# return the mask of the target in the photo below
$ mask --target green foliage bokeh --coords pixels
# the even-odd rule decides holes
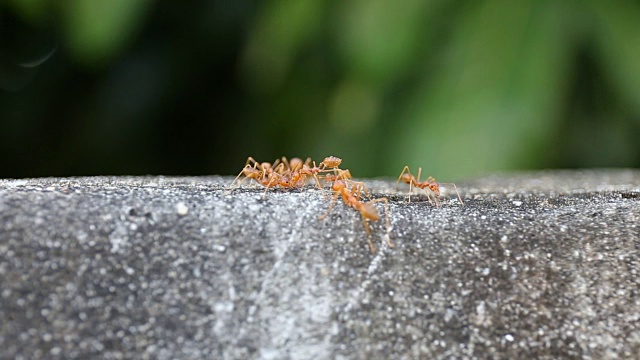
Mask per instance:
[[[328,155],[340,156],[356,177],[397,176],[404,165],[423,168],[424,173],[446,181],[504,170],[593,167],[639,167],[640,161],[640,5],[639,1],[461,0],[246,1],[177,2],[142,0],[72,0],[60,2],[33,0],[5,0],[0,7],[0,177],[55,176],[106,174],[236,174],[249,155],[267,162],[281,156],[312,157],[319,160]]]

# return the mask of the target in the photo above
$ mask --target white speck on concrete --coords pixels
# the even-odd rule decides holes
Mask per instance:
[[[116,253],[120,251],[121,247],[127,243],[128,239],[128,234],[127,227],[120,223],[118,223],[115,230],[109,235],[109,239],[111,244],[111,252]]]
[[[452,309],[448,308],[447,308],[444,315],[444,318],[443,318],[445,322],[448,322],[456,315],[456,311]]]
[[[176,204],[176,213],[177,211],[178,215],[183,216],[187,214],[189,210],[189,209],[186,204],[182,203],[184,202],[180,202]]]
[[[476,307],[476,312],[481,324],[484,319],[486,311],[485,303],[484,301],[480,301],[478,305]]]
[[[226,246],[224,245],[219,245],[215,246],[215,249],[219,252],[224,253],[226,250]]]

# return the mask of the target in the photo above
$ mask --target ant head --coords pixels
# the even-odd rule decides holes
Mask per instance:
[[[436,197],[440,196],[439,184],[435,181],[429,184],[429,189],[434,193]]]
[[[289,187],[291,186],[291,182],[289,176],[281,176],[279,182],[280,186],[285,187]]]

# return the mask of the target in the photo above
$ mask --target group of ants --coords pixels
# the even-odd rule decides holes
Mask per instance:
[[[239,187],[247,180],[252,180],[265,188],[263,199],[269,189],[278,188],[291,190],[305,187],[310,181],[314,181],[316,188],[323,189],[330,184],[330,188],[333,193],[332,201],[326,213],[319,218],[324,219],[334,207],[337,200],[341,197],[345,205],[358,211],[361,215],[371,252],[375,252],[375,246],[371,240],[369,222],[379,220],[380,214],[374,204],[380,202],[385,202],[386,233],[385,240],[390,248],[394,247],[389,236],[390,227],[389,214],[389,200],[385,197],[371,199],[371,194],[363,182],[353,180],[351,173],[348,169],[340,169],[342,159],[334,156],[328,156],[318,164],[309,157],[304,161],[299,158],[288,159],[284,157],[273,162],[259,162],[251,157],[248,158],[246,164],[227,190],[227,194]],[[423,190],[431,204],[439,205],[440,185],[432,176],[420,182],[421,168],[419,168],[417,177],[412,175],[408,166],[405,166],[397,180],[396,185],[401,181],[409,186],[409,203],[412,189],[417,188]],[[452,184],[456,190],[460,204],[464,204],[454,184]]]

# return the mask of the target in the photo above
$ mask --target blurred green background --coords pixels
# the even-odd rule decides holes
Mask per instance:
[[[321,159],[328,155],[339,156],[356,177],[397,176],[405,164],[443,181],[468,178],[496,171],[541,168],[640,167],[640,1],[498,0],[480,1],[442,0],[263,1],[37,0],[0,0],[0,178],[124,174],[198,175],[207,174],[237,174],[249,155],[266,162],[284,155]]]

